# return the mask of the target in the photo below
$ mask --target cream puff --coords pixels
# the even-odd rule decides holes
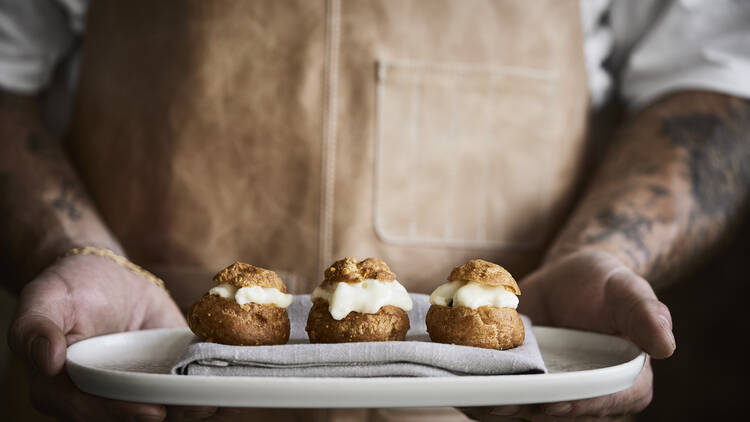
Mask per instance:
[[[188,325],[195,335],[206,341],[232,345],[266,345],[283,344],[287,342],[290,334],[290,323],[286,309],[291,303],[294,296],[286,293],[286,286],[275,272],[240,262],[236,262],[215,275],[213,279],[216,284],[196,303],[192,305],[188,313]]]
[[[383,261],[370,257],[360,262],[354,258],[346,258],[336,262],[324,271],[324,281],[310,294],[313,304],[308,317],[306,329],[311,343],[367,342],[376,341],[398,341],[403,340],[410,326],[407,312],[411,310],[413,305],[406,289],[396,280],[396,276]]]
[[[516,309],[519,302],[520,289],[510,273],[497,264],[475,258],[452,270],[448,278],[449,282],[441,285],[430,296],[431,305],[426,316],[426,326],[431,339],[436,342],[503,350],[517,347],[523,343],[525,336],[523,323]]]

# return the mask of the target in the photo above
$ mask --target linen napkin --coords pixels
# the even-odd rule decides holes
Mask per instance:
[[[173,367],[172,374],[188,375],[302,377],[425,377],[471,375],[491,375],[545,373],[546,369],[528,318],[522,315],[525,328],[525,341],[520,347],[503,351],[431,342],[425,326],[425,317],[430,305],[428,296],[423,294],[410,294],[414,304],[413,310],[408,313],[411,327],[404,341],[325,344],[310,344],[304,329],[311,304],[309,295],[297,295],[287,309],[291,323],[290,342],[285,345],[263,346],[233,346],[202,342],[191,343]]]

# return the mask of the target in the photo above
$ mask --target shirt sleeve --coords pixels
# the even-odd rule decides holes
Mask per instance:
[[[70,51],[76,36],[82,32],[87,0],[0,0],[0,86],[7,90],[19,93],[34,94],[44,89],[49,83],[56,66],[60,59]]]
[[[622,66],[619,70],[621,97],[633,108],[639,108],[660,96],[673,91],[688,89],[701,89],[715,91],[750,99],[750,12],[750,0],[673,0],[643,2],[615,1],[610,12],[611,25],[614,33],[615,47],[614,58],[621,57]],[[642,5],[647,3],[649,13],[643,14],[636,10],[638,2]]]
[[[605,67],[605,62],[612,53],[614,40],[611,28],[605,24],[605,16],[611,6],[611,0],[580,0],[581,20],[584,38],[584,48],[587,77],[592,106],[597,109],[610,97],[613,84],[612,78],[609,72]]]

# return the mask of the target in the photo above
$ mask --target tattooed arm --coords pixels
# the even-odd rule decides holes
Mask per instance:
[[[37,102],[33,99],[5,94],[0,96],[0,208],[0,240],[2,244],[2,265],[13,273],[12,280],[6,280],[7,287],[20,292],[17,309],[8,334],[8,343],[15,354],[30,364],[29,380],[31,401],[38,410],[66,420],[110,420],[135,419],[162,420],[166,414],[166,408],[160,405],[131,403],[103,399],[78,391],[63,371],[67,345],[91,336],[137,329],[185,326],[184,318],[171,297],[150,281],[102,257],[87,255],[70,256],[59,260],[54,259],[72,247],[87,245],[108,248],[122,254],[121,248],[98,215],[59,143],[44,130],[39,118]]]
[[[652,287],[662,285],[712,252],[738,219],[750,193],[750,102],[724,95],[705,92],[685,92],[663,98],[629,119],[602,160],[578,206],[554,243],[543,265],[519,283],[523,292],[518,310],[532,317],[535,324],[562,326],[623,336],[634,342],[653,358],[667,358],[676,348],[670,311],[658,299]],[[651,402],[653,373],[648,359],[644,368],[631,388],[603,397],[533,406],[513,406],[490,409],[494,414],[511,415],[527,420],[542,421],[563,417],[596,419],[637,412]]]
[[[549,252],[546,261],[553,261],[572,252],[588,249],[606,251],[616,256],[637,273],[659,287],[703,259],[714,250],[719,242],[738,219],[750,193],[750,101],[708,92],[688,92],[669,96],[653,104],[632,118],[623,129],[606,155],[588,191]]]
[[[55,257],[75,246],[89,245],[107,248],[122,253],[121,247],[109,233],[86,194],[85,190],[58,142],[43,128],[39,116],[37,101],[33,98],[0,92],[0,188],[0,240],[3,244],[2,265],[11,272],[11,279],[6,281],[7,288],[17,291],[29,280],[54,261]]]

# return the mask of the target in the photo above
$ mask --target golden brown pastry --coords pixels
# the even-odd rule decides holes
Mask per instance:
[[[286,294],[286,287],[275,272],[240,262],[235,263],[219,272],[213,279],[217,285],[213,288],[191,307],[188,313],[188,324],[193,333],[205,341],[234,345],[264,345],[283,344],[288,341],[290,330],[290,322],[285,308],[292,302],[292,295]]]
[[[372,341],[388,341],[403,340],[410,326],[407,313],[412,307],[412,302],[405,288],[396,280],[396,276],[383,261],[373,258],[368,258],[360,262],[354,258],[347,258],[334,262],[324,273],[324,280],[312,293],[313,304],[307,320],[306,329],[311,343],[367,342]]]
[[[431,306],[426,317],[426,326],[432,341],[501,350],[517,347],[523,343],[525,336],[523,323],[516,309],[518,302],[517,296],[521,294],[519,287],[509,272],[499,265],[479,259],[475,259],[453,269],[448,278],[448,282],[438,287],[430,297]]]

